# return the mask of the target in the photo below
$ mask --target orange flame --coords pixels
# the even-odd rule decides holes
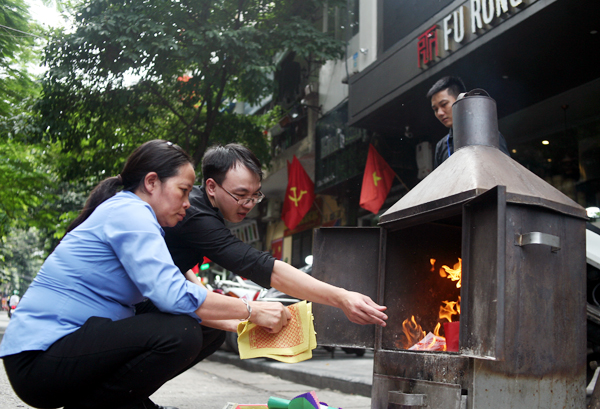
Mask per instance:
[[[403,325],[402,323],[403,331],[404,335],[406,336],[407,340],[405,344],[405,349],[407,349],[411,346],[420,341],[426,334],[422,329],[422,328],[416,321],[414,315],[409,319],[404,320]]]
[[[427,334],[416,321],[414,315],[410,319],[406,319],[402,325],[404,333],[406,337],[405,349],[407,349],[423,339]],[[462,284],[462,261],[460,257],[452,269],[444,264],[440,269],[439,273],[442,278],[446,278],[457,282],[456,287],[460,288]],[[452,315],[460,316],[460,305],[461,297],[459,296],[457,301],[443,301],[443,305],[439,307],[439,320],[445,319],[452,323]],[[438,322],[433,332],[434,336],[445,338],[440,336],[441,322]],[[430,257],[431,272],[435,271],[435,266],[436,259]],[[435,338],[431,345],[424,348],[419,348],[422,350],[433,349],[435,342]],[[447,349],[444,345],[444,351]]]
[[[452,322],[452,315],[460,315],[460,295],[457,301],[442,301],[446,305],[440,306],[439,313],[439,319],[448,319],[448,322]]]
[[[443,338],[445,341],[445,337],[442,337],[439,333],[441,327],[441,323],[439,322],[438,322],[433,332],[434,335],[438,337]],[[428,347],[428,349],[433,349],[434,345],[435,347],[436,342],[435,337],[432,341],[432,342]],[[443,347],[443,351],[446,351],[447,347],[444,343]]]
[[[441,268],[439,272],[441,277],[445,278],[446,277],[453,281],[457,281],[456,287],[460,289],[462,282],[461,275],[462,277],[462,262],[461,258],[458,258],[458,262],[451,268],[445,265]]]

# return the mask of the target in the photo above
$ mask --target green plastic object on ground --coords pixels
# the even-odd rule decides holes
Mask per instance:
[[[288,409],[288,406],[290,402],[290,400],[274,397],[269,397],[267,405],[269,409]]]
[[[321,402],[319,402],[314,391],[297,396],[291,400],[283,399],[284,398],[270,397],[267,404],[269,409],[340,409],[338,408],[332,408]]]

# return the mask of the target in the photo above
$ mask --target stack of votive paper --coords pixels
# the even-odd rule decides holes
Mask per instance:
[[[312,304],[303,301],[287,307],[291,314],[291,318],[287,325],[278,333],[271,333],[253,323],[246,321],[239,324],[237,328],[239,353],[241,359],[265,357],[288,363],[295,363],[312,358],[312,351],[317,345],[312,312]]]

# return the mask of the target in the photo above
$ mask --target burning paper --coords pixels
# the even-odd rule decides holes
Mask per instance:
[[[422,329],[422,328],[416,321],[414,315],[412,315],[410,320],[406,320],[402,323],[404,335],[406,336],[407,344],[405,344],[405,348],[408,348],[423,338],[426,334]]]
[[[456,320],[460,315],[460,304],[461,298],[459,295],[457,301],[443,301],[439,308],[439,320],[432,333],[427,334],[416,320],[413,314],[410,319],[403,320],[402,328],[405,339],[396,341],[396,346],[400,347],[401,342],[405,349],[414,350],[449,351],[458,351],[458,337],[459,327],[458,321],[452,322],[454,315]],[[456,287],[461,289],[462,281],[462,260],[458,257],[458,262],[454,264],[453,268],[443,264],[439,271],[439,276],[456,282]],[[451,333],[449,342],[446,342],[446,338],[440,335],[443,320],[449,321],[444,326],[444,332],[447,337]],[[429,264],[431,265],[430,272],[435,272],[436,259],[430,257]],[[450,322],[455,325],[447,326]],[[447,349],[448,345],[452,349]],[[445,328],[451,328],[450,331]]]
[[[415,344],[408,349],[411,350],[416,350],[439,351],[444,351],[446,347],[446,341],[444,337],[434,335],[433,333],[429,332],[425,337]]]

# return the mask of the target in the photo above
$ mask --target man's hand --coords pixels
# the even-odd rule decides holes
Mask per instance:
[[[289,310],[279,302],[257,302],[255,301],[250,303],[252,310],[250,321],[264,328],[269,332],[274,333],[278,333],[283,327],[287,325],[291,317]]]
[[[368,296],[328,284],[298,270],[290,265],[276,259],[271,278],[271,286],[293,297],[342,309],[345,314],[351,322],[363,325],[368,324],[376,324],[384,327],[388,316],[382,312],[388,308],[377,304]]]
[[[354,323],[363,325],[368,324],[376,324],[385,327],[386,325],[385,321],[388,317],[384,312],[388,307],[378,305],[368,296],[355,292],[348,291],[346,296],[343,301],[341,308],[349,320]]]

